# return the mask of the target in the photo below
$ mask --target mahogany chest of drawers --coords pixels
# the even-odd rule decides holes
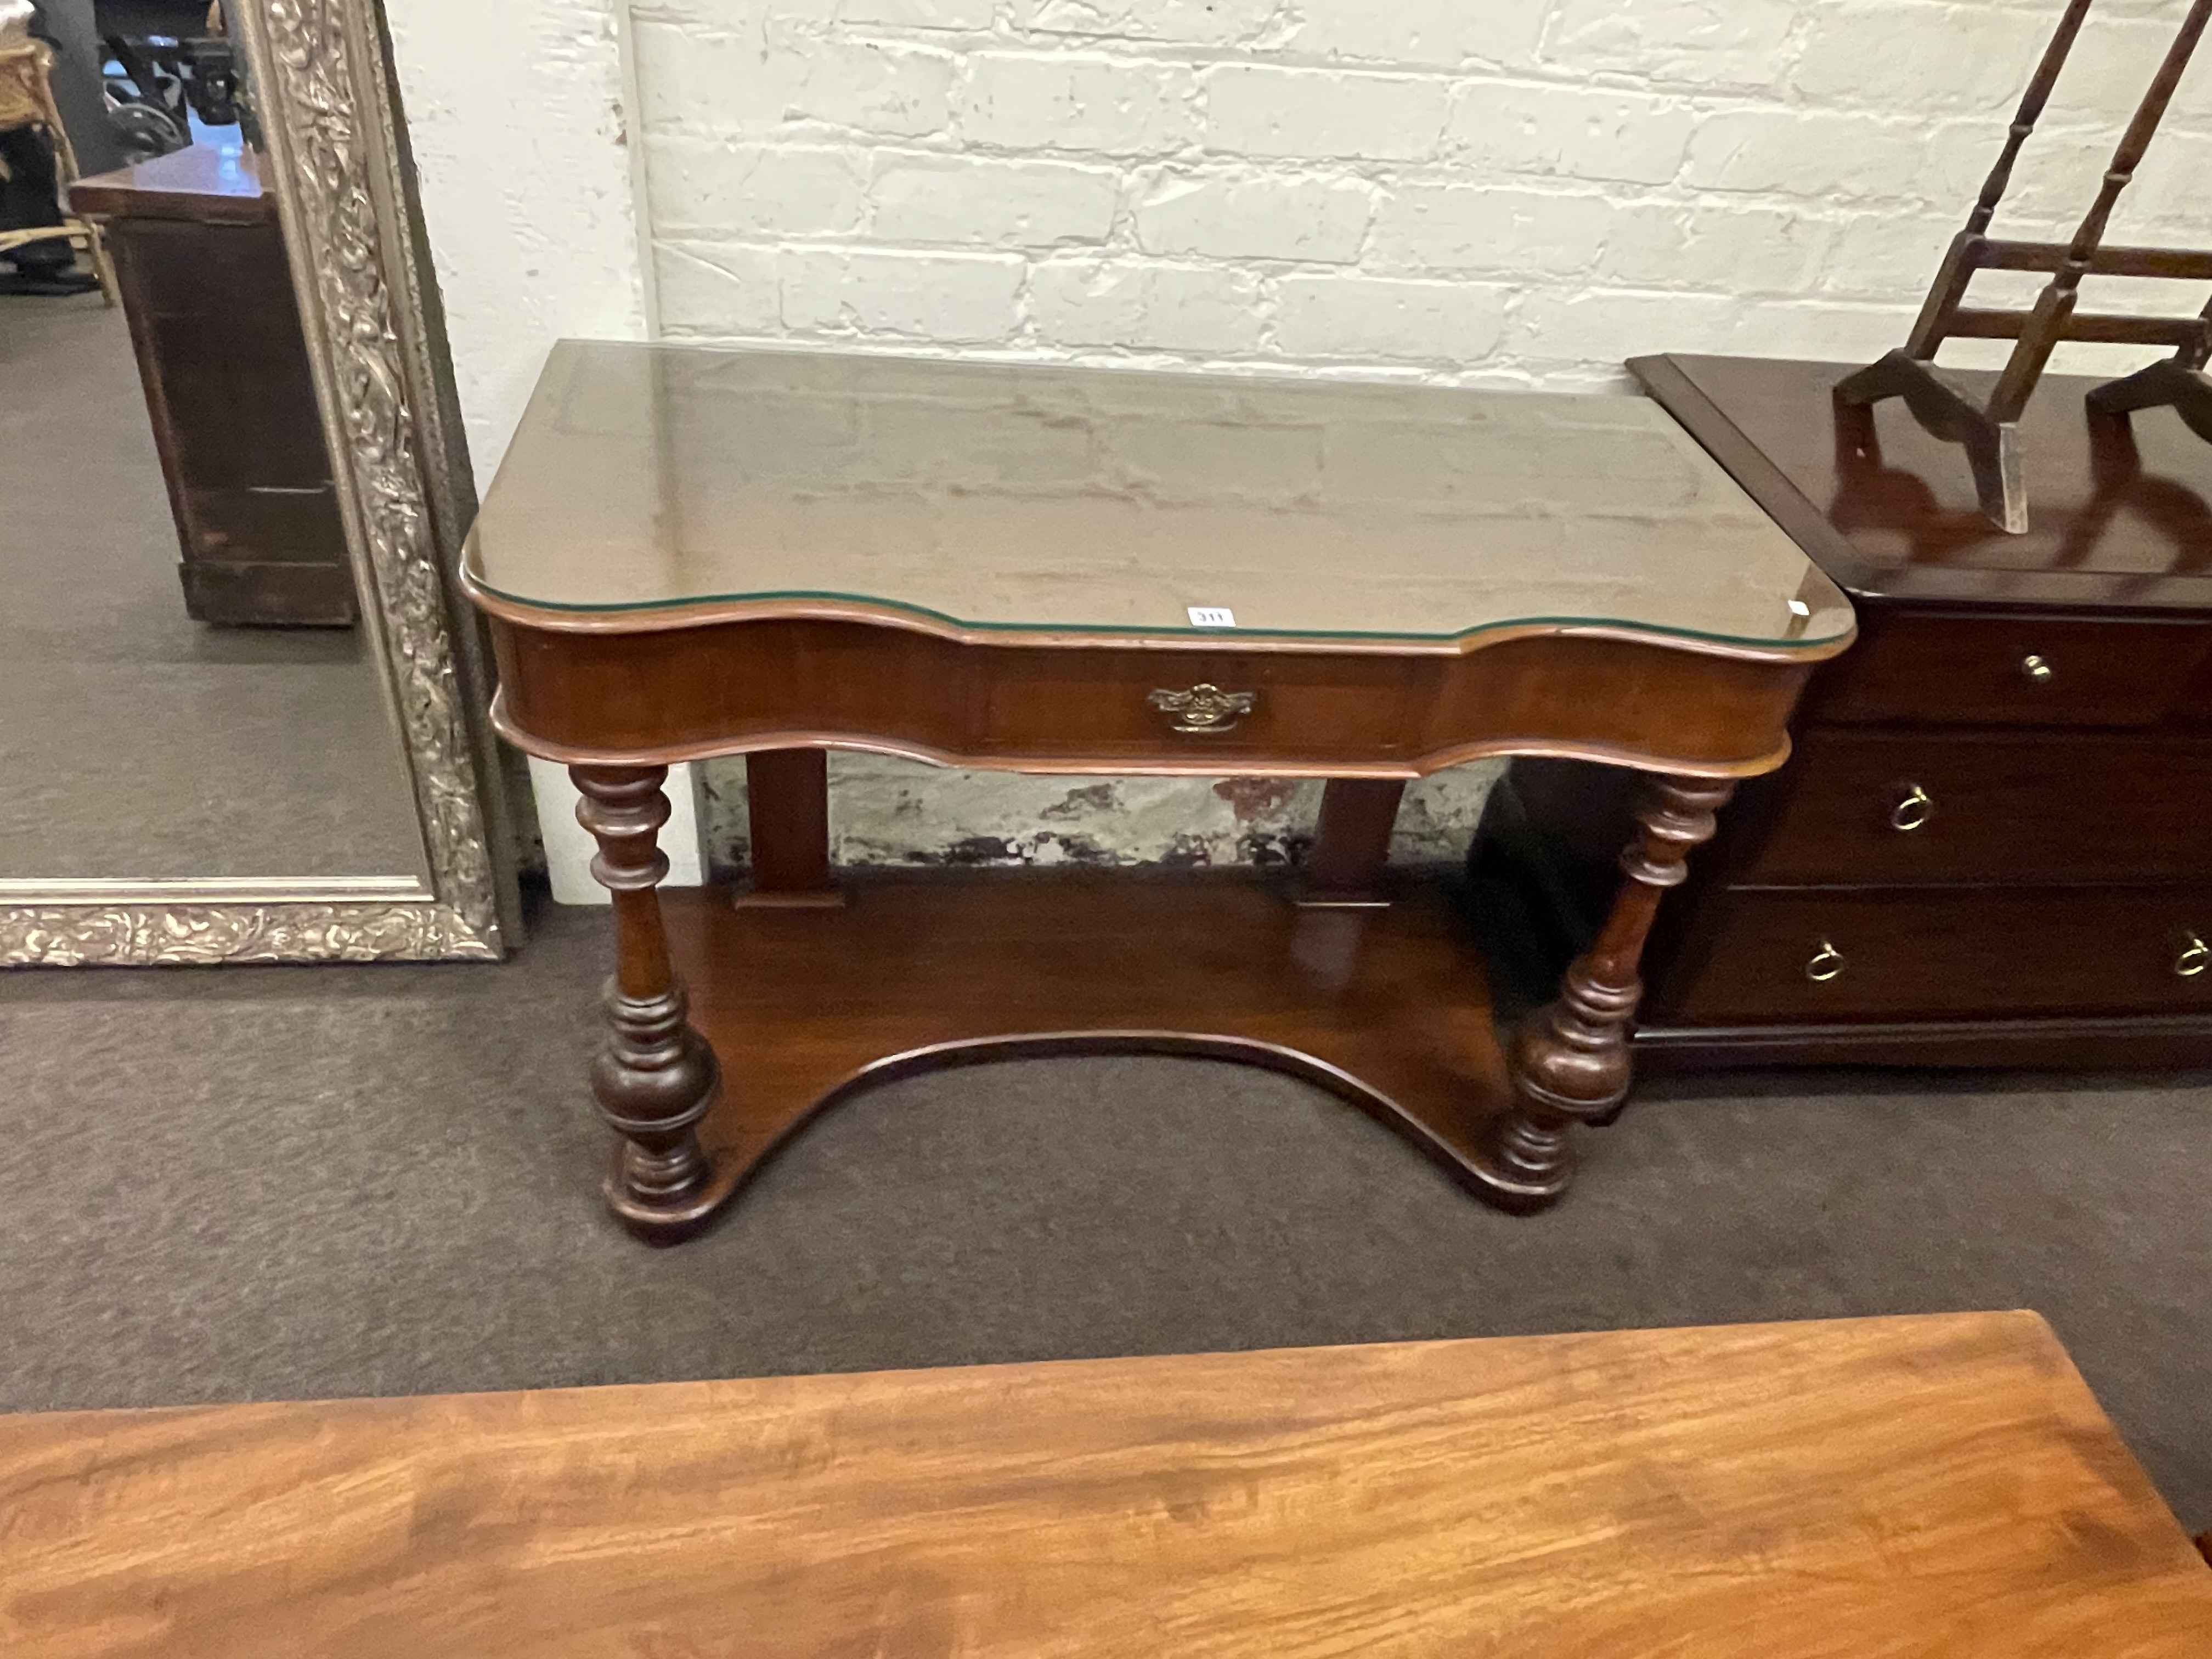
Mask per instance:
[[[1818,671],[1796,717],[1795,757],[1779,773],[1748,783],[1665,910],[1649,954],[1636,1040],[1640,1055],[1699,1064],[1846,1060],[1931,1064],[2181,1065],[2212,1061],[2212,452],[2168,410],[2094,424],[2081,402],[2089,380],[2049,378],[2022,424],[2033,520],[2028,535],[2006,536],[1979,517],[1965,458],[1890,404],[1858,431],[1838,428],[1827,394],[1845,365],[1661,356],[1631,365],[1644,385],[1851,596],[1862,621],[1859,643]],[[1547,835],[1593,852],[1534,872],[1570,935],[1630,784],[1618,775],[1570,763],[1521,761],[1500,788],[1486,821],[1487,848],[1505,848],[1522,871]]]

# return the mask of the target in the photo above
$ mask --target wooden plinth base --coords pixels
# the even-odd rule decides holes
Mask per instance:
[[[1485,976],[1440,884],[1410,879],[1389,908],[1297,908],[1262,881],[1230,872],[925,872],[859,879],[842,909],[736,909],[715,890],[664,893],[673,961],[690,988],[692,1019],[722,1059],[723,1093],[700,1131],[715,1169],[705,1210],[726,1201],[767,1155],[810,1115],[868,1084],[930,1069],[1004,1058],[1122,1053],[1176,1054],[1249,1062],[1296,1075],[1328,1089],[1398,1131],[1486,1197],[1499,1196],[1480,1139],[1486,1119],[1512,1099]]]

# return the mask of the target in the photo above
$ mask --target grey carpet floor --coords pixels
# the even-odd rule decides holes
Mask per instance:
[[[0,978],[0,1407],[21,1409],[483,1389],[2009,1306],[2044,1311],[2185,1524],[2212,1526],[2207,1172],[2212,1170],[2212,1080],[1838,1073],[1664,1080],[1592,1146],[1582,1184],[1552,1213],[1518,1220],[1485,1211],[1379,1126],[1296,1082],[1230,1065],[1158,1059],[1005,1063],[908,1081],[867,1092],[801,1136],[708,1237],[671,1252],[638,1247],[602,1218],[594,1192],[603,1141],[579,1088],[602,960],[601,914],[544,911],[525,952],[508,965],[11,974]]]

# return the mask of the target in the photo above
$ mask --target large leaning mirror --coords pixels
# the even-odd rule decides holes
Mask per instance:
[[[481,706],[477,638],[449,587],[448,568],[475,498],[458,434],[376,0],[0,0],[0,963],[15,965],[497,957],[512,933],[488,748],[471,712]]]

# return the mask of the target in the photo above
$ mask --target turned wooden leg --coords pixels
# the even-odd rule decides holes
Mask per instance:
[[[671,962],[656,887],[670,866],[655,843],[671,810],[662,789],[667,768],[577,766],[569,769],[580,793],[577,819],[599,843],[592,873],[612,895],[618,969],[605,992],[605,1039],[592,1064],[592,1086],[601,1115],[622,1139],[605,1191],[610,1207],[633,1233],[652,1243],[671,1243],[690,1234],[728,1194],[716,1181],[696,1132],[720,1092],[718,1061],[706,1040],[686,1022],[687,994]]]
[[[1335,779],[1326,783],[1315,840],[1305,860],[1294,901],[1301,907],[1379,907],[1387,902],[1381,886],[1392,836],[1406,781],[1394,779]]]
[[[1624,1101],[1631,1082],[1630,1030],[1643,988],[1638,972],[1641,954],[1664,890],[1685,879],[1688,853],[1715,834],[1715,814],[1734,792],[1733,781],[1671,777],[1657,780],[1637,810],[1640,832],[1620,860],[1626,877],[1595,943],[1568,968],[1559,998],[1526,1019],[1515,1036],[1510,1060],[1517,1099],[1492,1123],[1483,1176],[1489,1195],[1502,1206],[1526,1211],[1544,1207],[1565,1190],[1574,1170],[1573,1125],[1607,1118]]]

